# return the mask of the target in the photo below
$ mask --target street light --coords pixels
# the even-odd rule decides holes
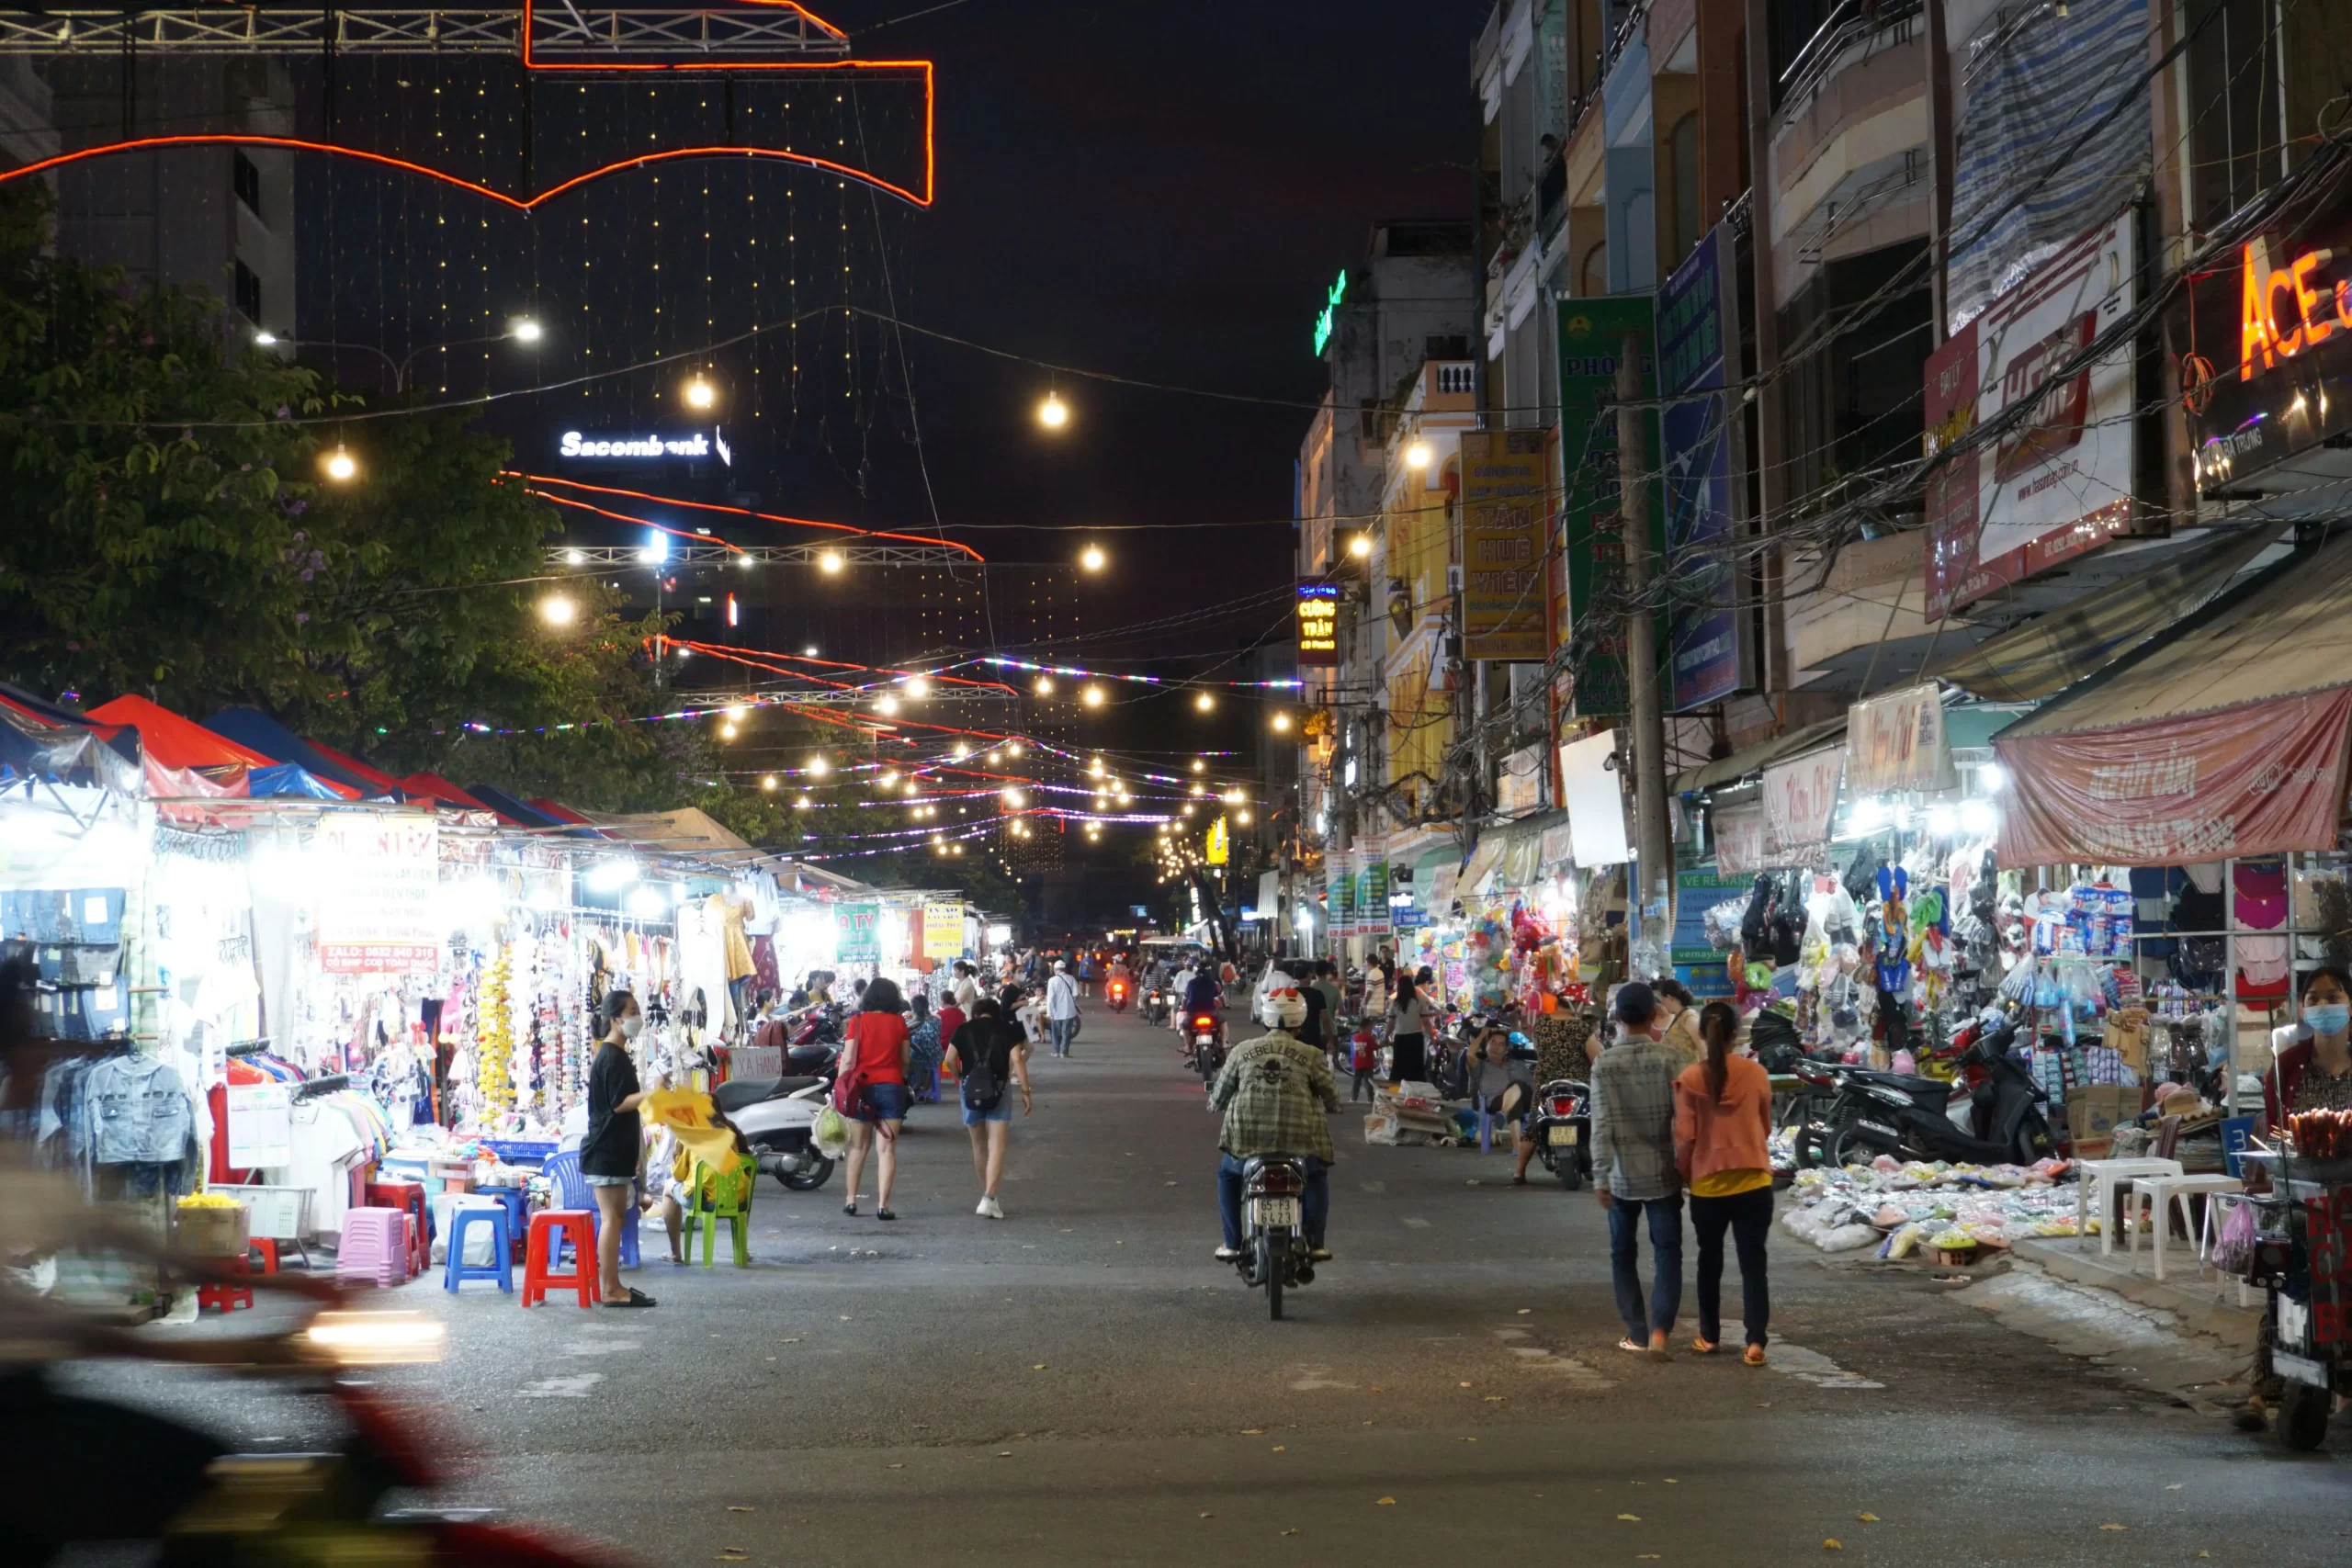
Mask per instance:
[[[1090,544],[1081,554],[1080,563],[1087,571],[1101,571],[1105,565],[1107,558],[1101,547]]]
[[[836,550],[826,550],[820,556],[819,564],[821,570],[828,574],[837,574],[842,570],[846,563],[843,555]]]
[[[1373,541],[1369,534],[1360,532],[1351,538],[1348,550],[1351,556],[1359,559],[1367,558],[1372,552]]]
[[[1194,705],[1198,711],[1204,713],[1214,711],[1216,701],[1212,694],[1204,691],[1196,695]]]
[[[1433,458],[1432,449],[1425,440],[1416,438],[1408,446],[1404,455],[1404,460],[1408,467],[1417,470],[1427,469]]]
[[[698,374],[683,389],[683,396],[688,406],[698,411],[707,411],[714,407],[717,400],[717,390],[707,379]]]
[[[1059,400],[1057,392],[1049,391],[1047,398],[1038,406],[1036,416],[1041,425],[1049,430],[1058,431],[1066,426],[1069,418],[1069,409]]]
[[[571,625],[576,616],[576,606],[571,599],[561,594],[549,594],[540,602],[539,612],[543,619],[552,626],[560,626]]]

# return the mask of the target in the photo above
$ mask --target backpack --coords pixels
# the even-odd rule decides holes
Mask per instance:
[[[974,1059],[963,1062],[962,1090],[966,1102],[975,1110],[985,1111],[994,1109],[1005,1092],[1006,1083],[994,1070],[988,1048],[984,1046],[973,1054]]]

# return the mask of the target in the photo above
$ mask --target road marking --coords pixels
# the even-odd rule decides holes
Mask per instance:
[[[604,1381],[604,1375],[593,1372],[548,1379],[535,1383],[525,1385],[518,1393],[521,1397],[542,1398],[586,1398],[594,1386]]]
[[[1327,1365],[1307,1365],[1294,1369],[1303,1374],[1289,1385],[1293,1391],[1306,1392],[1329,1389],[1338,1390],[1351,1390],[1358,1386],[1354,1383],[1332,1380],[1329,1377],[1331,1368]]]
[[[642,1342],[635,1339],[615,1339],[579,1342],[565,1347],[566,1354],[577,1357],[589,1357],[625,1353],[639,1350]]]
[[[1575,1357],[1561,1355],[1552,1350],[1530,1347],[1510,1347],[1510,1353],[1520,1359],[1521,1370],[1552,1374],[1580,1388],[1599,1390],[1613,1387],[1614,1382]]]
[[[1429,1228],[1430,1222],[1424,1218],[1411,1217],[1404,1217],[1401,1222],[1408,1227],[1418,1229]]]
[[[1882,1389],[1885,1385],[1838,1367],[1836,1363],[1818,1352],[1783,1341],[1774,1344],[1770,1349],[1768,1363],[1773,1371],[1823,1388],[1837,1389]]]
[[[1386,1190],[1385,1181],[1365,1181],[1361,1183],[1362,1190],[1369,1193],[1385,1193]]]

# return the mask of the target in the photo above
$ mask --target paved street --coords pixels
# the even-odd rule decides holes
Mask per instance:
[[[446,1405],[450,1440],[474,1453],[472,1495],[627,1547],[647,1562],[1037,1562],[1430,1563],[1536,1551],[1605,1562],[1777,1563],[1822,1555],[1893,1564],[2244,1562],[2287,1568],[2352,1562],[2344,1461],[2281,1459],[2269,1446],[2007,1330],[1920,1274],[1836,1269],[1775,1241],[1775,1365],[1759,1372],[1725,1359],[1653,1365],[1617,1351],[1600,1214],[1590,1195],[1509,1186],[1505,1156],[1363,1146],[1353,1116],[1342,1117],[1329,1265],[1276,1325],[1231,1271],[1213,1264],[1212,1126],[1165,1033],[1094,1011],[1073,1062],[1038,1061],[1036,1114],[1017,1125],[1001,1224],[976,1218],[967,1141],[944,1107],[918,1111],[893,1224],[842,1216],[841,1178],[813,1196],[761,1190],[752,1268],[675,1269],[651,1253],[639,1282],[662,1302],[650,1314],[526,1311],[480,1285],[455,1300],[420,1280],[399,1303],[448,1315],[452,1355],[419,1377]],[[300,1443],[300,1414],[141,1371],[147,1396],[208,1413],[245,1438]]]

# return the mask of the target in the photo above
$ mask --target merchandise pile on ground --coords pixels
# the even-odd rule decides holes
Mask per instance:
[[[1881,1258],[1902,1258],[1923,1247],[1959,1253],[1976,1247],[2005,1247],[2016,1237],[2071,1236],[2076,1234],[2076,1197],[2070,1161],[2048,1158],[2032,1166],[1902,1162],[1882,1156],[1871,1165],[1803,1170],[1790,1187],[1782,1222],[1787,1230],[1826,1251],[1845,1251],[1878,1245]]]

